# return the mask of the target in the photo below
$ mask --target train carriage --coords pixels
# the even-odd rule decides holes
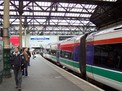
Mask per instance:
[[[122,90],[122,30],[121,28],[117,29],[112,28],[107,30],[92,33],[90,34],[86,34],[67,39],[61,42],[54,44],[53,43],[50,47],[50,50],[48,54],[48,59],[50,59],[61,64],[61,65],[66,67],[76,72],[81,74],[81,76],[90,78],[101,83],[109,86],[114,88],[118,90]]]
[[[106,31],[106,30],[99,32],[90,34],[87,38],[86,41],[86,72],[87,76],[97,81],[112,87],[118,89],[118,90],[122,90],[122,31],[121,29],[119,30],[112,30]]]
[[[74,37],[70,39],[68,39],[60,44],[60,55],[59,59],[60,63],[70,69],[83,75],[85,75],[85,39],[87,35],[82,35],[80,36]]]

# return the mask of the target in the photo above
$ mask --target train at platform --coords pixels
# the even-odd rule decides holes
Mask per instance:
[[[44,57],[53,61],[74,71],[80,74],[81,76],[92,79],[93,80],[109,86],[118,90],[122,90],[122,28],[114,29],[114,28],[112,29],[94,32],[89,34],[86,34],[78,36],[73,37],[62,41],[54,44],[49,45],[46,49],[45,47],[46,52],[44,53]]]

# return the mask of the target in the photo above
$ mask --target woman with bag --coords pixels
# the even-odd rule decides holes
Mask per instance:
[[[22,75],[28,76],[28,68],[29,56],[27,52],[27,48],[24,48],[23,50],[23,54],[25,58],[25,60],[24,65],[25,65]]]

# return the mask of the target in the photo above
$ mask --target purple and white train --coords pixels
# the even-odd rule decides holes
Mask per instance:
[[[114,88],[118,90],[122,90],[122,29],[120,28],[121,29],[113,30],[115,29],[111,29],[108,31],[104,30],[104,31],[95,32],[90,34],[87,34],[70,38],[55,44],[48,46],[47,51],[48,52],[44,53],[44,57],[56,62],[74,71],[79,73],[83,76],[85,76],[96,81]]]

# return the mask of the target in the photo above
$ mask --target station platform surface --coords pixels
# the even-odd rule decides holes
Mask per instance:
[[[22,83],[22,91],[105,91],[101,89],[100,89],[95,86],[88,83],[83,80],[81,80],[78,78],[74,76],[60,68],[49,62],[39,55],[36,55],[36,58],[34,59],[31,58],[31,66],[28,67],[29,76],[27,77],[23,77],[22,80],[23,80]],[[15,88],[15,84],[13,72],[12,73],[12,77],[10,78],[3,79],[3,83],[1,84],[0,85],[0,91],[19,91]]]

